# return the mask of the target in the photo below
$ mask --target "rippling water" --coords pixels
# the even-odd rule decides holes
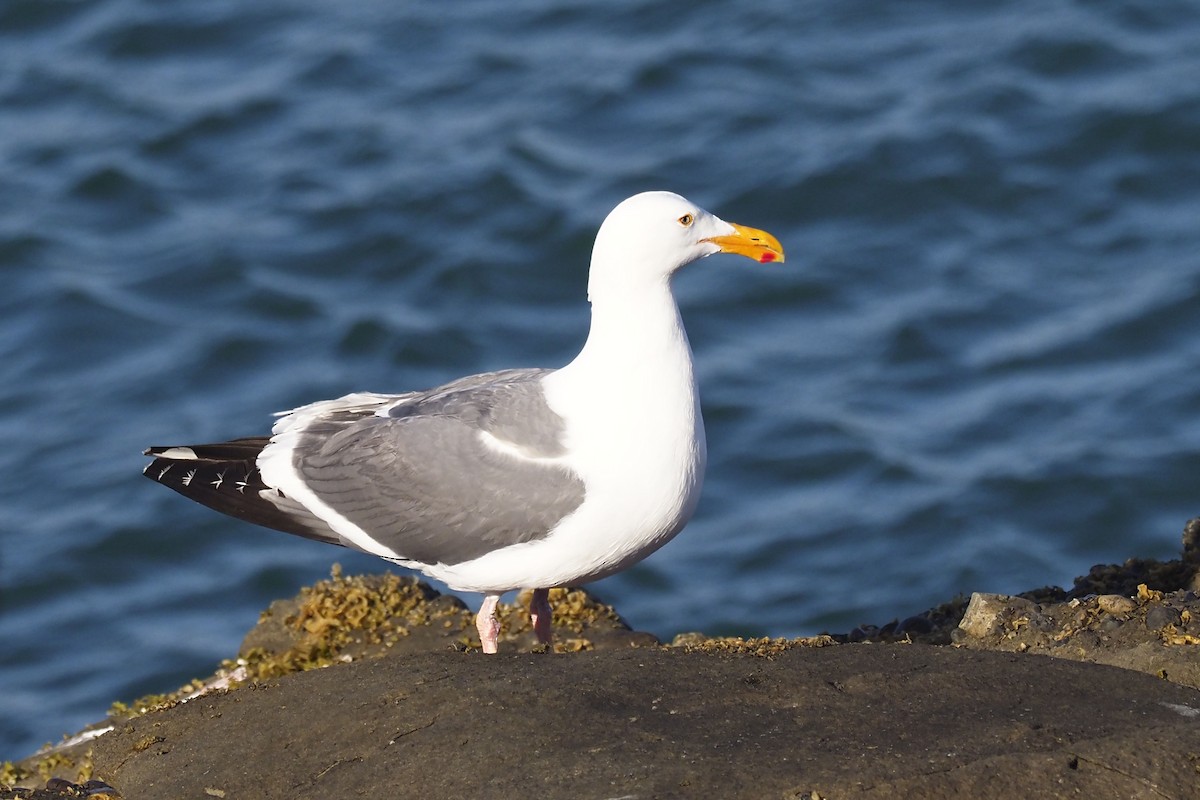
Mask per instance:
[[[773,231],[790,251],[782,268],[710,258],[676,282],[697,358],[710,440],[709,483],[695,522],[642,566],[596,585],[636,626],[668,637],[679,630],[794,635],[890,620],[970,590],[1013,591],[1070,580],[1094,563],[1174,553],[1183,521],[1200,512],[1200,47],[1200,21],[1190,3],[1008,2],[982,8],[928,3],[659,3],[468,2],[452,4],[11,0],[0,6],[0,427],[0,642],[0,755],[16,756],[102,715],[110,701],[173,688],[231,654],[261,608],[343,563],[348,570],[380,570],[381,561],[233,523],[140,478],[143,446],[261,433],[274,410],[359,389],[401,391],[484,369],[566,363],[586,334],[585,271],[593,232],[616,201],[645,188],[673,188],[725,217]]]

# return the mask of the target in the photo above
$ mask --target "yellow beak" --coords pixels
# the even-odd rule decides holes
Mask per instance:
[[[722,252],[745,256],[761,263],[784,262],[784,251],[779,241],[772,235],[764,231],[733,223],[728,223],[735,229],[735,233],[729,235],[712,237],[705,240],[718,246]]]

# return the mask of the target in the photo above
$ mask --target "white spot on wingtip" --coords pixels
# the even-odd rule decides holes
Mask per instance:
[[[189,486],[196,474],[197,470],[193,469],[188,471],[182,481],[182,485],[186,487]]]
[[[244,494],[250,479],[257,470],[255,467],[247,473],[244,478],[235,482],[235,487],[238,492]]]
[[[197,460],[197,456],[194,450],[189,447],[178,446],[167,448],[157,455],[158,457],[179,460]]]
[[[224,480],[225,470],[222,470],[217,476],[216,480],[209,483],[215,489],[219,490]]]

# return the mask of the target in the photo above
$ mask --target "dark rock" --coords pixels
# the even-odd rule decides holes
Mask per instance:
[[[1199,517],[1185,529],[1185,558],[1167,562],[1140,559],[1095,567],[1068,591],[1050,586],[1016,596],[972,594],[896,622],[802,640],[678,636],[673,648],[628,628],[614,610],[578,589],[553,592],[556,652],[536,653],[523,604],[501,607],[502,643],[499,656],[478,655],[471,614],[459,600],[397,576],[335,577],[269,609],[236,661],[174,696],[133,704],[136,717],[110,720],[113,731],[5,767],[33,785],[38,774],[81,780],[95,773],[133,797],[454,797],[595,796],[684,797],[1071,797],[1194,796],[1200,739],[1200,598]],[[0,789],[0,799],[116,798],[113,787],[63,781],[34,789]]]
[[[849,643],[860,643],[877,637],[879,633],[879,629],[874,626],[865,625],[859,626],[851,630],[848,635],[848,639]]]
[[[912,616],[901,621],[894,631],[898,635],[904,635],[906,634],[917,635],[927,634],[933,631],[933,625],[931,621],[925,617],[921,616]]]
[[[0,785],[0,800],[122,800],[122,795],[104,781],[88,780],[80,785],[62,778],[54,777],[47,781],[42,788],[23,788],[6,789]]]
[[[1200,562],[1200,517],[1196,517],[1188,521],[1185,526],[1182,539],[1183,541],[1183,560],[1194,564]]]
[[[127,722],[94,743],[95,770],[131,797],[194,797],[207,786],[234,798],[394,797],[398,787],[421,798],[526,797],[533,791],[546,797],[728,797],[935,797],[1134,796],[1150,785],[1162,796],[1188,797],[1195,785],[1194,756],[1200,743],[1194,720],[1200,692],[1136,673],[1056,659],[944,648],[871,644],[788,650],[773,657],[714,656],[663,648],[554,655],[454,653],[399,654],[286,676],[252,690],[211,695]],[[151,732],[165,741],[165,750],[137,749],[137,743]]]
[[[1168,625],[1179,625],[1183,622],[1179,611],[1171,607],[1160,605],[1156,605],[1147,611],[1145,619],[1145,627],[1152,630],[1160,630]]]

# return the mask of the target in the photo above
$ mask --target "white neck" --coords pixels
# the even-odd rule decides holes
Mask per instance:
[[[694,375],[691,349],[666,275],[646,279],[635,291],[599,291],[595,281],[592,286],[592,318],[589,336],[581,352],[570,364],[545,379],[551,405],[569,421],[570,446],[595,453],[597,458],[623,464],[645,458],[658,461],[640,465],[648,469],[674,470],[688,474],[686,481],[702,477],[705,458],[705,439]]]
[[[587,341],[578,356],[563,371],[572,379],[592,384],[591,391],[614,392],[628,399],[632,391],[638,403],[654,402],[656,398],[641,396],[643,390],[682,392],[690,402],[695,392],[691,349],[667,276],[661,276],[635,291],[604,291],[593,281],[590,293],[592,304],[591,324]],[[685,398],[676,396],[672,398],[677,404]]]

